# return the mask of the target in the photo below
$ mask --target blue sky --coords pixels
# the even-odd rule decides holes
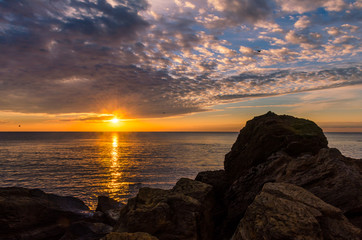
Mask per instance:
[[[242,118],[268,110],[314,118],[321,122],[338,122],[341,127],[346,123],[362,128],[361,69],[361,41],[362,1],[358,0],[198,0],[194,1],[168,0],[72,0],[59,1],[1,0],[0,5],[0,101],[0,129],[5,130],[18,122],[17,116],[25,116],[29,124],[35,121],[54,121],[103,122],[118,115],[124,119],[160,119],[164,120],[177,118],[184,119],[191,126],[190,116],[202,118],[221,112],[227,126],[236,125],[235,116]],[[344,119],[339,118],[343,108]],[[341,95],[350,94],[353,98]]]

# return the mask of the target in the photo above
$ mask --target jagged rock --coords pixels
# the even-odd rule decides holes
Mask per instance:
[[[106,196],[98,196],[98,202],[97,206],[96,211],[102,212],[104,215],[106,223],[107,223],[113,226],[119,220],[120,216],[121,208],[125,205],[113,199]]]
[[[71,222],[85,218],[89,213],[88,207],[80,200],[73,197],[63,197],[52,194],[47,194],[40,190],[36,189],[29,189],[13,187],[9,188],[0,188],[0,239],[59,239]]]
[[[188,179],[180,179],[172,190],[167,190],[147,188],[140,188],[138,195],[134,198],[129,200],[127,205],[122,210],[120,221],[116,228],[117,232],[146,232],[157,237],[161,240],[174,239],[198,239],[212,239],[212,231],[213,227],[211,211],[214,205],[214,194],[211,185]]]
[[[326,148],[328,143],[322,131],[314,122],[307,120],[285,115],[277,115],[271,112],[255,118],[247,122],[245,126],[240,132],[237,139],[229,153],[225,157],[224,165],[226,174],[230,182],[234,181],[250,168],[266,161],[269,156],[274,153],[282,150],[292,156],[297,156],[302,153],[307,153],[316,154],[322,148]]]
[[[359,222],[362,216],[362,166],[362,161],[345,157],[336,149],[321,149],[319,153],[314,156],[307,154],[294,158],[283,152],[279,152],[270,157],[267,161],[249,170],[248,173],[238,179],[230,188],[226,194],[226,199],[228,207],[228,217],[227,221],[231,232],[243,215],[245,211],[259,192],[264,184],[268,182],[288,182],[302,187],[313,193],[324,201],[336,207],[340,208],[347,217],[358,227],[362,227]]]
[[[267,183],[256,197],[252,204],[248,208],[235,233],[231,240],[291,239],[330,240],[358,240],[361,230],[352,225],[344,216],[341,210],[326,203],[301,187],[285,183]]]
[[[159,239],[147,233],[142,232],[130,233],[124,233],[112,232],[100,240],[157,240]]]

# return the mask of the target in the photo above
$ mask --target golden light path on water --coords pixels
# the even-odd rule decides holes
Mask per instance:
[[[109,181],[107,184],[107,191],[111,197],[114,197],[120,194],[124,195],[129,192],[129,185],[127,181],[126,180],[126,169],[128,164],[124,161],[128,161],[123,157],[122,159],[122,154],[120,146],[121,142],[120,143],[119,137],[117,133],[113,133],[112,136],[111,146],[110,153],[110,163],[109,172],[110,174]]]

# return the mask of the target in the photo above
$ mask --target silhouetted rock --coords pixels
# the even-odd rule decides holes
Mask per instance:
[[[226,194],[226,200],[228,207],[228,217],[227,221],[231,229],[235,226],[255,197],[260,191],[265,182],[286,182],[295,184],[304,188],[311,192],[324,201],[336,207],[340,208],[347,217],[358,227],[362,227],[358,222],[362,215],[362,178],[361,174],[362,170],[362,161],[345,157],[336,149],[321,149],[319,153],[314,156],[307,154],[294,158],[283,152],[279,152],[271,156],[267,161],[252,168],[246,174],[235,181]]]
[[[195,179],[197,181],[199,181],[213,186],[214,190],[216,193],[216,195],[223,195],[225,191],[228,187],[230,185],[227,180],[226,178],[225,171],[223,170],[219,170],[215,171],[207,171],[198,173]]]
[[[177,182],[176,186],[171,190],[167,190],[147,188],[140,188],[138,195],[134,198],[129,200],[127,205],[122,210],[120,222],[116,228],[117,232],[146,232],[157,237],[161,240],[174,239],[212,239],[212,233],[213,227],[211,210],[212,211],[214,203],[214,194],[211,186],[207,184],[192,180],[183,178]]]
[[[252,204],[248,208],[235,233],[232,240],[285,239],[335,240],[359,240],[358,236],[361,230],[352,225],[344,216],[340,209],[333,207],[302,188],[291,184],[283,183],[267,183],[256,197]]]
[[[83,221],[79,221],[77,222],[73,222],[67,229],[66,233],[58,240],[97,240],[104,236],[112,231],[112,227],[106,224],[98,222],[94,223],[94,222]]]
[[[81,200],[71,197],[63,197],[52,194],[47,194],[40,190],[36,189],[30,189],[11,187],[13,188],[0,188],[0,239],[59,239],[71,222],[84,218],[89,214],[88,208]]]
[[[302,153],[307,153],[316,154],[322,148],[327,147],[328,142],[322,131],[314,122],[307,120],[285,115],[277,115],[271,112],[255,118],[247,122],[245,126],[240,132],[238,137],[231,150],[225,157],[224,165],[226,174],[230,182],[234,181],[250,168],[266,161],[269,156],[274,153],[282,150],[292,156],[297,156]]]
[[[98,202],[96,210],[103,213],[105,218],[105,222],[113,226],[118,221],[120,217],[120,214],[121,208],[125,205],[113,199],[106,196],[98,196]]]
[[[112,209],[119,208],[121,205],[121,203],[109,197],[105,196],[98,196],[98,202],[97,206],[96,211],[105,212]]]
[[[147,233],[142,232],[130,233],[122,233],[112,232],[100,240],[157,240],[159,239]]]
[[[225,170],[219,170],[215,171],[209,171],[201,172],[196,176],[195,180],[211,185],[213,187],[215,194],[215,203],[214,207],[212,211],[213,216],[213,221],[215,226],[213,232],[213,239],[223,239],[224,220],[227,215],[227,208],[225,204],[224,198],[225,192],[229,187],[230,185],[227,180],[225,174]]]

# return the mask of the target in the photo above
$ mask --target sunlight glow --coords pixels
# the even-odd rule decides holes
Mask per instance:
[[[119,123],[120,119],[116,118],[115,116],[114,118],[110,120],[111,122],[115,124],[118,123]]]

